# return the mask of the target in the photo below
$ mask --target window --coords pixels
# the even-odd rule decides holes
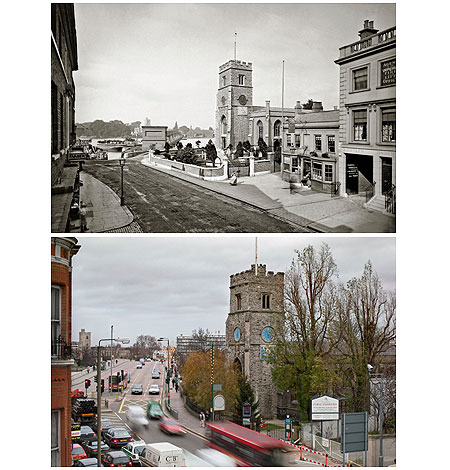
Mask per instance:
[[[329,135],[328,137],[327,135],[328,151],[330,153],[335,153],[335,136],[333,136]]]
[[[226,84],[226,76],[222,76],[222,85],[225,86]]]
[[[332,182],[333,180],[333,165],[329,164],[325,164],[325,182]]]
[[[313,163],[312,173],[312,177],[317,180],[322,180],[322,164],[320,163]]]
[[[393,59],[387,60],[380,63],[380,86],[390,86],[396,84],[396,60],[394,57]]]
[[[224,136],[227,134],[227,126],[226,117],[224,116],[222,116],[221,123],[221,135]]]
[[[245,75],[239,75],[238,77],[238,81],[239,85],[245,85]]]
[[[51,289],[51,337],[52,345],[57,340],[61,333],[61,288],[56,286],[52,286]],[[51,352],[54,352],[53,347]]]
[[[60,449],[60,414],[59,410],[52,410],[51,413],[51,467],[57,467],[61,466]]]
[[[321,136],[319,135],[315,135],[315,150],[317,150],[321,151],[322,149],[322,145]]]
[[[359,110],[353,112],[353,141],[367,141],[367,110]]]
[[[281,122],[278,120],[277,120],[274,125],[274,137],[280,137]]]
[[[258,139],[261,138],[263,138],[263,125],[261,121],[258,121],[257,125],[258,129]]]
[[[51,136],[52,140],[51,141],[51,145],[52,153],[55,154],[59,151],[58,144],[58,94],[57,87],[54,81],[52,79],[51,84]]]
[[[265,309],[269,309],[270,307],[270,294],[263,294],[262,297],[262,308]]]
[[[289,148],[292,144],[292,136],[289,132],[286,136],[287,138],[287,145]]]
[[[292,172],[296,172],[297,174],[298,170],[298,157],[293,157],[292,159],[292,163],[291,168],[292,166]]]
[[[353,91],[357,91],[366,90],[368,89],[368,66],[353,70]]]
[[[299,148],[301,144],[300,139],[300,134],[295,134],[295,145],[298,149]]]
[[[236,301],[236,308],[237,310],[241,310],[242,306],[241,298],[241,294],[237,294],[235,295]]]
[[[382,110],[382,142],[395,142],[396,138],[396,108],[387,108]]]

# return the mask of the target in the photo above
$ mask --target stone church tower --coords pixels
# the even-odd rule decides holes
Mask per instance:
[[[270,366],[264,359],[267,347],[273,339],[273,328],[282,319],[284,292],[284,273],[266,272],[266,265],[258,264],[256,269],[254,263],[249,270],[230,276],[230,310],[226,322],[226,345],[230,355],[249,379],[251,385],[260,404],[260,412],[263,418],[272,418],[276,415],[277,395],[277,390],[272,381]]]
[[[226,149],[231,142],[234,150],[239,141],[243,142],[248,140],[249,130],[249,120],[248,115],[253,105],[252,67],[252,63],[242,62],[238,60],[231,60],[219,67],[219,83],[216,106],[215,141],[216,148],[221,149]]]

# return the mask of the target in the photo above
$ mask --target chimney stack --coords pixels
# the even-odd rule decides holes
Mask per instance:
[[[314,101],[313,100],[312,112],[316,112],[323,111],[323,109],[322,102]]]
[[[361,40],[365,39],[365,38],[377,33],[379,30],[374,28],[374,22],[371,20],[365,20],[364,22],[363,29],[359,31],[359,35]]]

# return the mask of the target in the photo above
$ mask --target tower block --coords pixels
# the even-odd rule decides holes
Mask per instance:
[[[278,324],[283,318],[284,292],[284,273],[280,272],[266,271],[266,265],[258,264],[257,269],[254,263],[250,269],[230,276],[230,310],[226,322],[226,345],[230,355],[248,378],[258,400],[262,417],[271,419],[276,413],[277,390],[272,380],[270,366],[264,359],[268,347],[274,341],[274,333]]]

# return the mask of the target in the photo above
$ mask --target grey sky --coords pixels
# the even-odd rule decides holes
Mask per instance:
[[[251,268],[255,255],[255,237],[209,237],[109,237],[79,237],[80,251],[74,258],[73,283],[73,340],[78,340],[78,334],[81,328],[91,331],[93,344],[110,335],[110,326],[114,324],[115,336],[127,336],[134,342],[139,334],[169,337],[173,342],[178,334],[189,334],[198,327],[224,333],[229,304],[229,275]],[[328,242],[338,267],[341,282],[360,275],[365,264],[370,258],[386,289],[395,289],[395,239],[391,237],[281,237],[267,236],[258,238],[258,263],[267,265],[267,270],[286,271],[294,256],[294,249],[301,249],[311,243],[318,248],[323,241]]]
[[[285,106],[293,107],[297,99],[303,102],[310,98],[322,102],[327,110],[338,104],[338,67],[333,61],[338,58],[339,47],[359,40],[358,33],[365,19],[374,20],[375,27],[382,30],[395,25],[395,4],[360,3],[356,4],[269,4],[246,3],[224,4],[83,4],[75,4],[79,69],[75,74],[76,90],[76,122],[82,122],[100,119],[107,121],[115,119],[131,122],[149,117],[154,125],[189,125],[214,128],[215,101],[218,84],[218,67],[234,57],[234,33],[237,32],[237,59],[253,63],[254,104],[263,106],[268,99],[273,106],[281,106],[282,59],[285,59]]]

